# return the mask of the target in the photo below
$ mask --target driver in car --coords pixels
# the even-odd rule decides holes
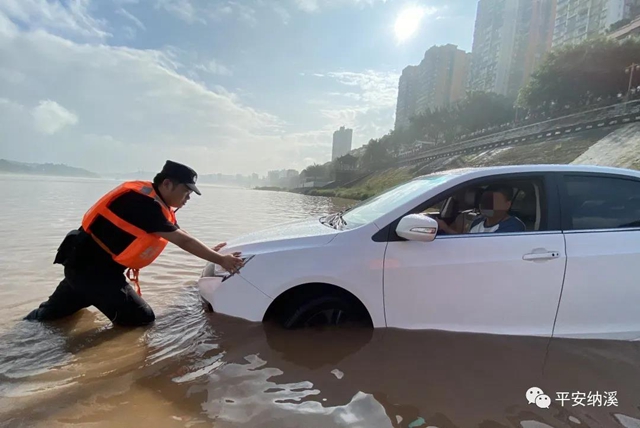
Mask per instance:
[[[526,230],[525,224],[521,220],[514,216],[509,216],[509,211],[511,207],[511,202],[513,198],[513,188],[506,186],[490,186],[483,191],[480,202],[479,207],[481,215],[476,218],[471,225],[468,233],[495,233],[522,232]],[[457,234],[460,233],[450,226],[442,219],[436,219],[441,230],[448,234]]]

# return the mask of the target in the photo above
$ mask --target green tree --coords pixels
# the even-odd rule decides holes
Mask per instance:
[[[373,139],[366,145],[364,153],[360,161],[360,168],[366,170],[376,170],[387,166],[393,159],[391,154],[388,149],[388,145],[381,139]]]
[[[464,134],[510,122],[515,118],[513,101],[497,94],[477,91],[468,93],[465,98],[449,107],[426,111],[422,114],[411,119],[410,129],[413,138],[412,143],[415,139],[432,141],[437,144],[452,142]]]
[[[315,164],[309,166],[303,170],[301,174],[308,178],[317,179],[323,179],[328,178],[329,174],[328,168],[324,165],[317,164],[313,163]]]
[[[458,117],[460,126],[464,132],[473,132],[490,127],[507,123],[513,120],[515,115],[514,106],[514,101],[498,94],[479,91],[475,91],[467,94],[466,98],[457,104],[459,111]]]
[[[550,52],[540,67],[534,72],[528,85],[520,91],[517,104],[532,111],[542,111],[552,113],[559,109],[582,106],[597,102],[598,98],[615,99],[618,93],[626,94],[629,77],[625,72],[625,68],[633,62],[640,63],[640,39],[628,39],[621,42],[606,38],[598,38],[575,45],[569,45]]]

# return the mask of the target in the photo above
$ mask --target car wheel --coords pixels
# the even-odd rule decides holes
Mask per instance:
[[[354,320],[354,311],[350,304],[342,298],[335,296],[325,296],[311,299],[294,308],[283,317],[282,322],[283,326],[288,329],[311,327],[334,326],[341,325]]]
[[[203,298],[200,298],[200,302],[201,300],[202,307],[205,313],[211,313],[213,312],[213,308],[211,304]]]

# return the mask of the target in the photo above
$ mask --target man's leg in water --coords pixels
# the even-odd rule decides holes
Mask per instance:
[[[116,325],[129,326],[140,326],[152,323],[155,319],[155,314],[151,308],[133,289],[122,274],[116,275],[103,273],[90,269],[80,271],[65,269],[65,277],[60,283],[52,295],[36,309],[26,316],[25,320],[51,321],[69,316],[81,309],[92,305],[96,307]]]
[[[50,321],[66,317],[71,315],[78,311],[91,305],[86,296],[73,287],[72,280],[68,277],[70,272],[68,269],[65,269],[65,278],[59,284],[52,295],[44,302],[25,317],[25,320]]]
[[[90,302],[111,320],[113,324],[124,326],[141,326],[151,324],[155,319],[155,315],[152,309],[135,291],[129,284],[124,275],[120,274],[119,276],[111,276],[100,278],[90,278],[82,279],[82,282],[87,282],[87,289],[90,290],[89,298]]]

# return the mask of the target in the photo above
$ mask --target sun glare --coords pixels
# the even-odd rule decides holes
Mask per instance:
[[[417,6],[412,6],[401,11],[396,20],[394,29],[396,37],[399,42],[403,42],[410,38],[418,29],[421,21],[425,13],[425,8]]]

